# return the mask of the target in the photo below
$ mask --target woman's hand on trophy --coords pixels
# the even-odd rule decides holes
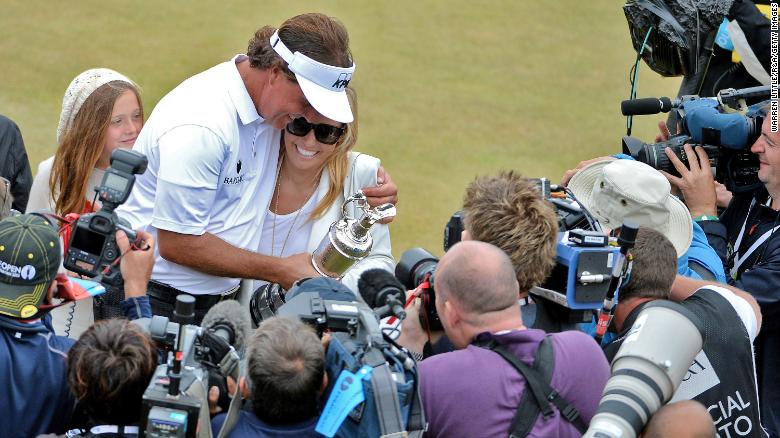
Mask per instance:
[[[392,179],[390,175],[384,168],[380,166],[377,172],[377,185],[372,187],[365,187],[361,189],[366,196],[368,204],[373,207],[384,204],[389,203],[397,205],[398,201],[398,188]],[[393,216],[385,219],[380,220],[379,223],[386,224],[392,222]]]

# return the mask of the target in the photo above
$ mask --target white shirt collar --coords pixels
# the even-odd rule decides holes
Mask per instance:
[[[257,111],[256,107],[249,94],[239,72],[235,61],[240,57],[247,57],[243,54],[236,54],[229,63],[231,70],[231,77],[228,84],[228,90],[231,100],[237,111],[241,122],[245,125],[258,121],[263,122],[264,120]]]

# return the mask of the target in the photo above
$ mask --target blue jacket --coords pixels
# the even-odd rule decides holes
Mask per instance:
[[[296,424],[284,425],[270,425],[261,420],[251,412],[243,409],[234,428],[228,436],[230,438],[254,438],[287,437],[294,438],[320,437],[323,436],[315,432],[315,428],[317,424],[318,418],[314,418]],[[220,414],[211,421],[213,437],[217,436],[226,418],[226,414]]]
[[[75,342],[73,339],[55,335],[51,325],[51,318],[48,314],[39,320],[27,323],[0,316],[0,413],[0,434],[4,437],[31,437],[50,432],[62,433],[67,430],[75,404],[75,400],[67,384],[66,354]],[[152,315],[148,297],[144,296],[121,301],[121,306],[126,317],[131,320]]]
[[[65,337],[57,336],[40,320],[30,323],[25,323],[0,316],[0,413],[0,430],[5,437],[30,437],[49,432],[61,433],[66,431],[75,402],[66,381],[66,353],[75,341]]]
[[[689,262],[694,262],[700,265],[712,274],[715,280],[721,283],[727,283],[727,278],[721,260],[715,250],[709,245],[706,233],[697,222],[693,222],[693,238],[690,246],[687,252],[678,259],[678,274],[687,277],[698,279],[702,279],[700,275],[690,268]]]
[[[707,236],[708,242],[718,255],[724,268],[729,270],[728,247],[734,245],[747,218],[747,224],[741,247],[736,249],[743,253],[761,236],[780,224],[780,213],[764,205],[768,197],[767,190],[763,189],[757,192],[734,196],[729,206],[721,215],[719,221],[704,221],[700,223]],[[780,230],[771,234],[764,244],[751,254],[740,267],[736,277],[728,277],[728,283],[748,292],[759,302],[763,316],[762,331],[770,330],[780,330],[780,292],[777,287],[780,283]],[[756,205],[749,209],[755,195]],[[750,217],[746,218],[750,209]]]

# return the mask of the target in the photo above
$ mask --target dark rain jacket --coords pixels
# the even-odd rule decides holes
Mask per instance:
[[[763,320],[761,330],[754,343],[755,348],[762,421],[772,436],[780,436],[780,367],[776,364],[780,363],[780,226],[780,212],[765,205],[769,196],[767,191],[763,188],[756,192],[734,196],[729,206],[721,215],[719,221],[703,221],[699,223],[707,235],[708,241],[718,254],[722,261],[730,284],[748,292],[757,300],[760,306]],[[736,272],[736,278],[729,273],[734,262],[729,257],[731,247],[740,254],[749,254]],[[768,238],[750,254],[749,250],[760,237],[768,233]],[[745,230],[739,248],[735,248],[738,237],[744,225]]]
[[[13,197],[12,208],[20,212],[25,212],[30,190],[33,182],[33,177],[27,154],[19,128],[14,122],[4,116],[0,115],[0,175],[8,180],[11,184],[11,193]]]

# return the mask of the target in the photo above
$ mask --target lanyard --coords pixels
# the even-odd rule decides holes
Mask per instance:
[[[744,254],[740,255],[739,251],[750,214],[756,202],[754,198],[751,202],[749,210],[739,234],[735,243],[734,250],[735,251],[732,255],[733,263],[730,272],[731,277],[736,280],[739,269],[746,259],[751,255],[778,229],[780,229],[780,224],[765,232],[752,244]],[[770,196],[768,203],[771,206],[771,198]]]

